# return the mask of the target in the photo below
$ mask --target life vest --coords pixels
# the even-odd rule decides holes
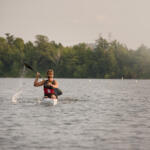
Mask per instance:
[[[52,95],[50,94],[55,94],[54,88],[51,86],[47,85],[48,81],[47,79],[44,84],[44,95],[47,96]],[[53,85],[55,81],[53,79],[52,83]]]

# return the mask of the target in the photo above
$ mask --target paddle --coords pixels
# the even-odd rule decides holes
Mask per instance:
[[[38,71],[36,71],[28,64],[24,62],[25,67],[26,67],[32,71],[36,73]],[[40,75],[40,77],[41,77],[41,76]]]

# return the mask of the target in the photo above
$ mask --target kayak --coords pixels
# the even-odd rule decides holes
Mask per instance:
[[[51,105],[52,105],[52,106],[57,104],[57,99],[45,98],[43,98],[41,102],[42,104]]]

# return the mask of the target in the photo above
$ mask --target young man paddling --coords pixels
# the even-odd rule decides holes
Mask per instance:
[[[47,80],[43,80],[39,82],[38,83],[39,76],[40,78],[40,74],[41,73],[37,72],[36,77],[34,82],[34,86],[38,87],[39,86],[44,86],[44,96],[45,98],[49,98],[56,99],[57,97],[57,95],[55,91],[55,88],[58,88],[58,82],[55,80],[54,80],[53,76],[54,78],[54,71],[51,69],[50,68],[47,72],[47,76],[48,78]]]

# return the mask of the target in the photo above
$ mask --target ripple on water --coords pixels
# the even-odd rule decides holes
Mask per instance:
[[[35,150],[42,149],[47,150],[52,149],[56,150],[59,149],[72,150],[95,149],[100,149],[105,150],[109,149],[122,150],[131,150],[136,149],[149,150],[150,148],[149,142],[150,136],[150,91],[149,93],[150,85],[150,80],[140,80],[137,84],[132,80],[99,80],[91,79],[91,81],[84,79],[58,79],[59,85],[61,85],[64,94],[60,97],[56,106],[46,106],[39,104],[43,96],[43,89],[33,87],[33,83],[34,79],[21,79],[27,84],[23,84],[24,90],[17,99],[16,105],[12,103],[12,96],[18,87],[18,78],[15,79],[0,79],[0,145],[1,149]],[[6,82],[11,83],[8,88]],[[80,89],[84,84],[85,88]]]

